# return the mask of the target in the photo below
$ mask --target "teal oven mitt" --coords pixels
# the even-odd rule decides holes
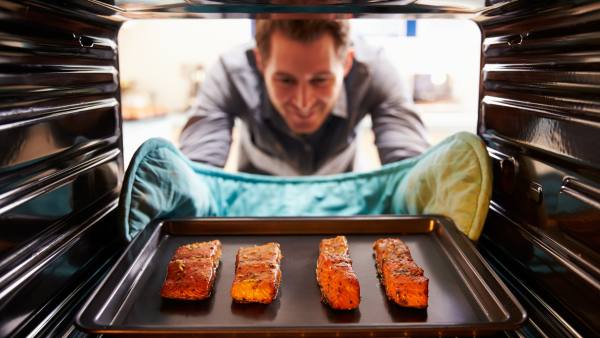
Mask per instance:
[[[491,177],[490,161],[484,144],[477,136],[469,133],[458,133],[446,139],[417,157],[386,165],[380,169],[366,173],[349,173],[327,176],[301,177],[278,177],[238,173],[228,173],[220,169],[190,161],[175,147],[163,139],[152,139],[144,143],[135,154],[126,173],[119,204],[123,234],[129,241],[149,223],[157,219],[192,217],[313,216],[336,216],[390,214],[440,214],[452,218],[461,231],[474,241],[479,237],[488,209],[491,192]]]

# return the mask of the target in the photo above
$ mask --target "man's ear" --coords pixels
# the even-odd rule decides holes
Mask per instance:
[[[351,69],[353,64],[354,54],[354,50],[353,48],[349,48],[346,54],[346,56],[344,62],[344,76],[348,75]]]
[[[258,48],[253,48],[253,51],[255,58],[256,65],[258,69],[261,74],[264,74],[264,63],[260,52],[259,52]]]

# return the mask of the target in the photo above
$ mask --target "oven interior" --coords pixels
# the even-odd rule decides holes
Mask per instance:
[[[479,251],[528,311],[529,321],[518,331],[505,333],[510,336],[599,336],[600,271],[598,267],[600,242],[600,153],[597,149],[600,121],[600,4],[594,1],[420,1],[328,1],[316,5],[255,2],[89,0],[52,2],[28,0],[22,1],[0,1],[0,84],[0,336],[86,336],[72,324],[75,314],[128,244],[117,236],[116,208],[125,165],[123,120],[119,57],[119,32],[124,22],[147,19],[244,19],[272,13],[334,13],[367,20],[441,18],[467,19],[476,24],[481,34],[476,109],[476,133],[486,142],[494,171],[493,196],[483,235],[477,244]]]

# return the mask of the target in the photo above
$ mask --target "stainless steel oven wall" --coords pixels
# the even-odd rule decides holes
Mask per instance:
[[[0,336],[81,336],[72,326],[73,315],[124,247],[117,239],[115,208],[123,170],[116,36],[121,23],[115,18],[125,13],[114,12],[100,1],[0,1]],[[600,149],[600,46],[600,5],[596,1],[488,0],[491,7],[476,18],[483,33],[481,102],[478,133],[485,139],[494,160],[494,193],[492,207],[478,248],[528,309],[530,321],[519,333],[554,337],[575,336],[599,336],[599,294]],[[447,13],[442,7],[372,7],[344,7],[353,12]],[[170,6],[163,10],[179,17],[195,16],[200,7],[180,12]],[[239,6],[235,10],[260,12],[259,7]],[[205,12],[220,12],[213,6]]]
[[[74,313],[123,248],[117,237],[115,211],[123,170],[116,36],[120,23],[87,13],[73,5],[56,8],[41,1],[0,1],[0,336],[57,336],[75,334],[72,324]]]
[[[491,210],[480,244],[481,251],[503,277],[526,307],[531,320],[522,332],[553,337],[582,336],[600,336],[600,214],[600,3],[593,1],[516,1],[488,10],[476,19],[482,30],[482,82],[478,132],[486,140],[494,162],[494,188]]]

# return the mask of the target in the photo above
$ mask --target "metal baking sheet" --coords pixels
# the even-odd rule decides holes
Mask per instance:
[[[470,241],[458,231],[450,220],[442,217],[362,216],[325,218],[214,218],[171,220],[151,224],[135,239],[77,316],[76,323],[86,332],[112,334],[203,334],[213,336],[237,334],[258,336],[266,334],[293,336],[333,335],[337,336],[442,335],[466,335],[483,334],[520,327],[526,317],[525,310],[484,262]],[[159,292],[166,275],[167,265],[176,248],[187,243],[219,239],[224,247],[212,297],[203,301],[176,301],[161,298]],[[372,242],[381,237],[399,237],[408,245],[415,262],[423,268],[429,280],[429,307],[424,310],[402,308],[388,301],[377,277],[372,251]],[[235,256],[239,247],[270,242],[279,242],[284,257],[281,263],[282,277],[280,292],[276,300],[268,305],[234,303],[229,295],[234,273]],[[315,269],[320,239],[335,235],[347,235],[354,269],[361,285],[361,303],[359,309],[352,311],[334,311],[320,301],[320,292],[315,279]]]

